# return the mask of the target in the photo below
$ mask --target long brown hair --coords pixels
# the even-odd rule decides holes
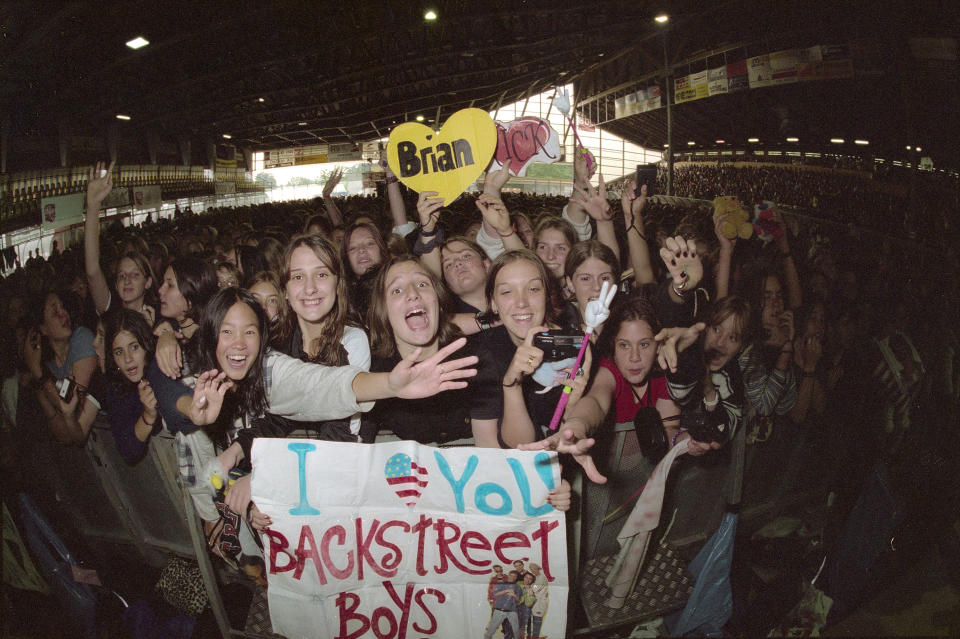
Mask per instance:
[[[311,235],[298,235],[291,239],[284,252],[282,262],[284,269],[282,278],[283,292],[290,279],[290,263],[293,252],[300,247],[308,247],[317,257],[337,278],[336,299],[333,309],[323,318],[323,329],[319,338],[315,339],[307,350],[315,352],[314,356],[308,356],[311,362],[335,366],[340,366],[348,363],[341,345],[344,327],[348,324],[349,304],[347,293],[347,284],[343,264],[337,251],[328,239],[316,234]],[[295,313],[290,313],[287,322],[290,336],[293,332],[293,322],[297,322],[298,318]]]
[[[371,222],[367,221],[356,221],[348,226],[345,231],[341,244],[340,256],[342,263],[348,266],[346,270],[347,276],[352,282],[360,278],[360,276],[354,274],[352,268],[348,268],[350,263],[348,258],[350,238],[355,231],[362,228],[368,230],[371,234],[379,250],[381,259],[381,264],[387,261],[390,255],[387,245],[379,228]]]
[[[424,273],[429,279],[437,295],[439,307],[437,341],[440,348],[461,336],[459,328],[452,322],[452,297],[440,279],[429,269],[423,266],[417,258],[407,255],[392,258],[382,265],[374,281],[368,314],[371,353],[379,357],[392,357],[398,354],[393,330],[389,320],[385,291],[388,271],[395,265],[406,262],[411,262],[422,267]]]
[[[515,249],[503,253],[494,260],[487,276],[485,291],[488,307],[492,307],[492,302],[496,284],[496,280],[500,270],[509,264],[519,261],[528,261],[537,269],[545,287],[545,302],[544,323],[555,323],[560,311],[555,302],[559,297],[558,284],[548,271],[539,257],[531,249]]]

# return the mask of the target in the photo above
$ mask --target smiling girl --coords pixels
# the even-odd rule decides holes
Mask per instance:
[[[532,252],[524,249],[505,252],[494,261],[487,281],[486,292],[491,311],[498,315],[503,325],[481,333],[481,344],[490,355],[502,383],[503,411],[500,433],[503,442],[510,447],[542,439],[558,402],[563,386],[557,386],[545,393],[545,386],[531,378],[543,362],[544,352],[532,344],[535,334],[555,328],[556,309],[551,303],[550,288],[556,285],[541,260]],[[577,379],[567,410],[574,407],[587,381],[585,376]],[[553,384],[555,373],[548,372],[546,383]],[[589,350],[583,369],[590,370]]]

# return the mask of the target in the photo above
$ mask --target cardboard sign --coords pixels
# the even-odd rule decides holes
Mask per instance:
[[[558,161],[560,154],[559,136],[546,120],[537,117],[525,116],[508,123],[496,122],[497,134],[497,147],[490,170],[499,170],[505,163],[511,173],[517,176],[523,176],[530,164],[537,162],[550,164]]]
[[[252,499],[274,522],[262,539],[269,583],[268,596],[273,631],[291,639],[322,636],[355,639],[362,637],[479,637],[505,622],[511,626],[529,621],[539,636],[562,637],[565,633],[568,588],[564,515],[545,502],[548,491],[561,481],[556,454],[477,448],[433,448],[408,441],[373,444],[258,438],[253,445]],[[510,571],[526,574],[515,580]]]
[[[389,167],[401,182],[417,192],[436,191],[446,204],[450,204],[478,178],[487,166],[497,145],[497,132],[493,121],[485,111],[474,107],[455,112],[438,132],[422,124],[410,122],[399,125],[391,133],[387,147],[387,158]]]

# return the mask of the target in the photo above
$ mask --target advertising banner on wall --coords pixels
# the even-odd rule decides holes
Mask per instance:
[[[506,623],[519,639],[521,624],[530,623],[532,637],[564,637],[568,591],[564,515],[546,503],[547,492],[561,480],[555,454],[475,448],[433,448],[408,441],[373,444],[258,438],[253,445],[252,499],[273,521],[263,540],[272,630],[291,639],[306,637],[490,637]]]
[[[133,205],[136,210],[157,210],[162,206],[161,188],[158,184],[157,185],[143,186],[132,187]]]
[[[797,82],[797,75],[798,53],[798,49],[789,49],[770,53],[769,56],[772,83],[776,85],[783,84],[793,83]]]
[[[744,90],[749,89],[749,80],[746,60],[740,60],[740,61],[732,63],[726,65],[726,72],[729,92]]]
[[[126,187],[114,187],[104,199],[100,206],[101,209],[117,208],[119,207],[128,206],[131,202],[130,190]]]
[[[708,91],[710,96],[727,93],[729,92],[726,65],[708,70]]]
[[[773,85],[769,57],[768,53],[763,55],[754,57],[747,60],[749,83],[751,89]]]
[[[707,69],[702,71],[674,79],[675,89],[674,102],[678,104],[685,102],[701,99],[709,96],[708,77]]]
[[[66,227],[84,221],[85,193],[75,193],[67,195],[51,197],[41,199],[41,233]]]

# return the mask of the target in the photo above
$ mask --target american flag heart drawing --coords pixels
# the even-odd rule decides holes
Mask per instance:
[[[428,484],[427,476],[428,470],[411,460],[410,456],[402,453],[397,453],[388,459],[385,466],[385,475],[387,483],[394,488],[397,495],[408,507],[413,507],[421,496],[421,492]]]

